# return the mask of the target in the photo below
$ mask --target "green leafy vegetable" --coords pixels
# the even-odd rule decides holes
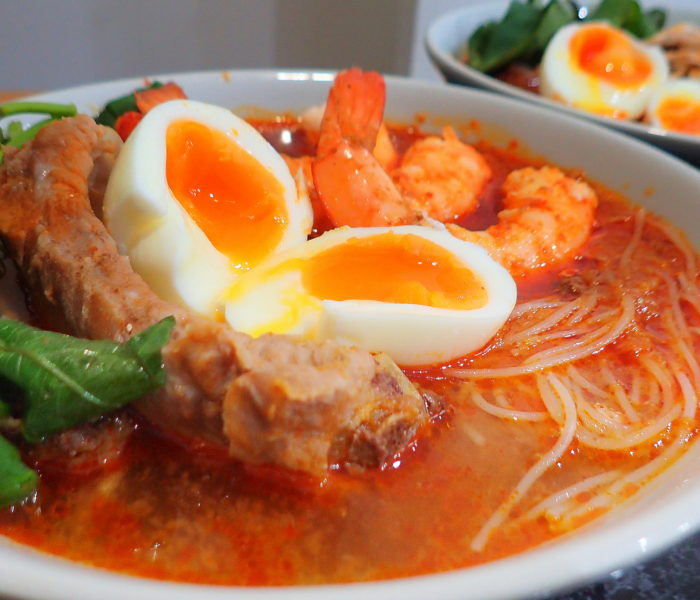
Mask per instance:
[[[643,13],[639,5],[635,5],[628,16],[628,18],[623,27],[638,38],[643,39],[650,37],[662,28],[665,21],[665,13],[657,8],[646,13]]]
[[[0,105],[0,117],[4,117],[19,114],[47,114],[55,118],[74,116],[77,110],[74,104],[62,104],[42,102],[26,101],[18,101],[16,102],[11,102]]]
[[[605,20],[617,27],[622,27],[627,20],[633,4],[636,4],[636,0],[602,0],[595,10],[589,13],[588,20]]]
[[[539,60],[542,52],[553,36],[560,28],[577,19],[577,11],[575,6],[568,0],[552,0],[544,10],[542,14],[538,25],[533,34],[531,51],[535,60]]]
[[[470,37],[467,44],[469,65],[478,70],[485,72],[497,71],[515,60],[532,64],[539,61],[543,52],[553,35],[562,27],[570,23],[580,21],[576,5],[570,0],[551,0],[546,4],[536,0],[513,0],[501,21],[488,22],[478,28]],[[640,38],[646,38],[654,34],[662,28],[666,18],[665,11],[654,9],[644,12],[637,0],[603,0],[584,20],[604,20]]]
[[[637,0],[602,0],[596,9],[588,16],[589,20],[605,20],[618,27],[626,30],[638,37],[643,39],[651,36],[663,27],[666,17],[665,12],[659,9],[652,9],[645,13]]]
[[[23,463],[18,450],[4,437],[0,435],[0,506],[10,505],[23,500],[36,489],[38,482],[37,473]]]
[[[135,94],[133,93],[109,101],[95,119],[98,124],[106,126],[113,127],[120,116],[125,113],[131,111],[138,111]],[[149,89],[162,87],[163,83],[156,81],[149,85],[136,91],[143,91]]]
[[[53,433],[94,419],[99,416],[120,407],[163,384],[165,379],[160,350],[168,339],[174,325],[174,318],[169,317],[154,325],[124,344],[104,340],[91,341],[39,330],[11,319],[0,318],[0,374],[24,389],[27,407],[23,426],[24,436],[28,441],[36,442]]]
[[[531,48],[533,33],[540,21],[541,15],[541,9],[530,3],[525,4],[514,1],[510,5],[501,23],[490,23],[478,29],[475,33],[476,41],[469,40],[469,57],[470,65],[479,70],[487,72],[500,68]]]
[[[0,399],[0,427],[19,432],[19,423],[27,442],[38,442],[46,436],[91,420],[120,407],[163,384],[165,380],[165,373],[162,367],[161,348],[168,340],[175,322],[173,317],[165,318],[122,345],[106,340],[92,341],[40,330],[20,322],[0,317],[0,372],[2,387],[12,391],[17,386],[23,390],[25,409],[22,421],[11,417],[10,405]],[[5,437],[0,436],[0,507],[19,502],[36,489],[38,478],[36,473],[22,462],[19,452]]]
[[[77,110],[74,104],[61,104],[42,102],[22,101],[0,104],[0,118],[20,114],[47,114],[49,117],[25,129],[19,121],[11,121],[6,127],[6,131],[0,130],[0,145],[9,145],[19,148],[27,141],[35,137],[39,130],[52,121],[77,114]],[[0,164],[2,164],[3,154],[0,148]]]
[[[667,15],[663,9],[657,8],[653,8],[644,13],[647,24],[651,27],[651,30],[644,38],[653,36],[665,26]]]
[[[6,144],[19,148],[26,142],[35,137],[39,130],[49,123],[55,120],[57,120],[51,117],[40,121],[31,126],[26,129],[23,129],[21,123],[15,121],[9,124],[8,129],[9,136],[7,140]]]
[[[90,341],[37,329],[20,322],[0,317],[0,372],[3,394],[8,390],[23,388],[26,408],[23,421],[12,418],[10,404],[0,400],[0,429],[19,432],[20,422],[26,441],[35,442],[52,433],[95,419],[162,385],[165,379],[160,350],[169,338],[175,322],[173,316],[164,319],[122,345],[107,341]],[[24,500],[38,486],[38,475],[22,462],[19,452],[5,437],[0,436],[0,507]]]

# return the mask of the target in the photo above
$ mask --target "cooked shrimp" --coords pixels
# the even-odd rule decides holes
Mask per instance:
[[[415,143],[400,161],[382,121],[385,97],[385,83],[380,75],[355,68],[338,74],[329,94],[321,126],[316,159],[313,164],[313,173],[316,190],[334,225],[375,226],[416,223],[426,216],[442,220],[452,220],[473,210],[476,206],[478,196],[491,176],[490,167],[477,151],[459,140],[453,130],[445,129],[444,138],[430,137]]]
[[[477,150],[461,141],[451,127],[444,127],[443,137],[431,136],[415,142],[406,152],[399,167],[391,173],[392,178],[402,197],[411,197],[428,216],[441,221],[453,221],[462,215],[473,213],[478,205],[478,197],[493,174],[487,162]]]
[[[378,73],[365,73],[355,68],[338,74],[329,94],[321,126],[316,159],[313,164],[313,177],[316,190],[326,210],[334,225],[365,226],[378,226],[408,223],[414,219],[414,211],[401,197],[388,174],[372,154],[382,120],[385,96],[385,82]]]
[[[513,274],[517,276],[541,267],[552,265],[569,257],[586,242],[591,232],[598,200],[595,193],[588,184],[565,175],[559,169],[552,167],[533,168],[527,167],[512,172],[506,177],[502,189],[504,193],[503,208],[498,214],[498,222],[484,231],[470,231],[455,225],[448,225],[451,232],[459,238],[477,243],[485,247],[489,253]]]
[[[430,136],[415,142],[406,152],[395,169],[390,165],[398,159],[388,148],[394,149],[388,136],[382,129],[385,88],[383,79],[377,73],[364,73],[356,68],[338,74],[330,92],[320,129],[317,157],[311,162],[315,191],[333,225],[364,226],[394,225],[421,222],[426,216],[446,223],[470,213],[477,207],[479,196],[493,175],[485,158],[472,147],[461,142],[452,128],[444,127],[442,137]],[[451,223],[448,227],[456,236],[482,245],[514,275],[518,276],[538,268],[555,264],[569,257],[586,242],[592,228],[597,200],[595,193],[587,184],[567,176],[553,166],[539,169],[526,168],[510,172],[503,184],[503,208],[498,215],[498,223],[482,232],[469,231]]]

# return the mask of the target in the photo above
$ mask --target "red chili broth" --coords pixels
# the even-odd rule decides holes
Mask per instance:
[[[60,452],[50,462],[24,447],[26,458],[35,461],[42,475],[38,494],[27,502],[0,511],[0,534],[41,550],[102,568],[157,579],[229,585],[291,585],[376,580],[438,572],[482,563],[517,553],[564,534],[541,519],[496,531],[483,553],[470,551],[469,542],[539,454],[553,445],[559,430],[551,423],[519,424],[500,420],[476,408],[458,386],[443,377],[441,366],[409,372],[410,377],[447,399],[449,411],[425,429],[414,443],[384,469],[361,472],[334,471],[323,481],[270,468],[247,467],[224,459],[202,447],[170,438],[133,416],[133,429],[117,460],[107,461],[88,475],[71,471],[69,456],[62,468]],[[533,486],[532,497],[540,498],[604,467],[631,469],[661,450],[662,443],[642,452],[602,452],[575,446]],[[524,159],[484,144],[480,146],[496,175],[485,195],[482,208],[464,224],[487,227],[498,212],[500,183],[510,170],[525,165]],[[518,282],[522,299],[552,291],[562,270],[579,268],[575,256],[569,263],[530,281]],[[308,143],[294,124],[281,122],[256,124],[270,141],[280,141],[282,131],[291,131],[290,155],[308,152]],[[626,210],[615,196],[600,189],[603,210]],[[398,145],[417,135],[414,130],[392,130]],[[91,427],[105,428],[111,418]],[[482,446],[474,432],[487,440]],[[614,244],[607,251],[620,252]],[[513,517],[525,509],[515,508]]]

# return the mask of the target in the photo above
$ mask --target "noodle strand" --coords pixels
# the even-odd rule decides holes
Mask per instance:
[[[486,522],[471,542],[470,547],[475,551],[482,551],[493,531],[503,523],[513,508],[543,473],[562,456],[573,440],[575,435],[577,418],[575,405],[569,393],[554,374],[542,376],[547,379],[548,383],[556,392],[560,399],[564,416],[564,422],[561,428],[560,436],[554,446],[532,466],[518,483],[505,502],[503,502]]]

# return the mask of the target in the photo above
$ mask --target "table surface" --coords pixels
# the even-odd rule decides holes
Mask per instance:
[[[650,561],[614,572],[601,582],[569,593],[547,597],[546,600],[698,600],[700,596],[700,532]]]
[[[547,597],[546,600],[697,600],[700,596],[700,533],[699,533],[648,562],[614,572],[602,582],[568,593]],[[0,90],[0,103],[31,94],[36,92],[25,90]]]

